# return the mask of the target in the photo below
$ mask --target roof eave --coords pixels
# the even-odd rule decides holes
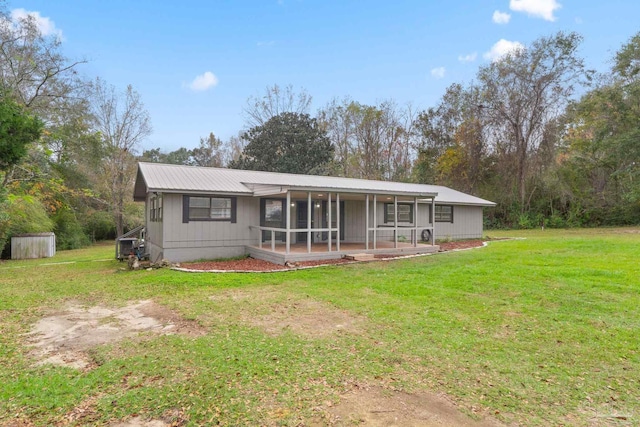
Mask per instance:
[[[141,170],[139,164],[136,174],[136,179],[134,185],[133,200],[137,202],[144,201],[146,200],[146,194],[148,194],[148,189],[144,175]]]
[[[216,195],[239,196],[252,196],[253,192],[244,192],[222,191],[199,190],[189,189],[179,189],[157,188],[148,188],[147,193],[158,192],[156,193],[171,194],[198,195]]]
[[[436,198],[436,203],[439,204],[457,205],[462,206],[468,206],[489,207],[495,207],[497,203],[489,202],[463,202],[457,201],[455,202],[443,200],[437,200]]]

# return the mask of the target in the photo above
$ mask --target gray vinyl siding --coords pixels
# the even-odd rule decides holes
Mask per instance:
[[[149,260],[152,262],[157,263],[165,259],[164,252],[162,247],[154,243],[147,240],[145,243],[145,249],[149,256]]]
[[[483,207],[477,206],[453,205],[453,223],[449,222],[435,222],[435,235],[436,239],[451,239],[455,240],[477,238],[483,237]],[[427,227],[430,225],[430,203],[418,203],[418,228]],[[378,225],[384,225],[384,203],[378,203],[377,211],[378,221]],[[410,237],[410,230],[399,228],[399,236]],[[387,235],[393,237],[393,232],[380,232],[379,230],[378,235],[382,238]],[[414,225],[411,223],[401,223],[398,225]],[[393,229],[393,223],[388,223],[390,229]]]
[[[473,206],[453,205],[453,223],[439,222],[435,222],[435,233],[436,239],[448,239],[457,240],[464,239],[481,238],[483,234],[483,208],[480,206]]]
[[[463,239],[480,238],[483,234],[483,206],[473,206],[453,205],[453,223],[441,222],[435,222],[435,239]],[[365,202],[350,201],[347,210],[346,222],[351,227],[346,229],[346,240],[352,242],[363,242],[365,238],[365,226],[364,222],[365,214]],[[393,223],[384,223],[384,214],[385,202],[378,202],[376,211],[377,221],[379,228],[377,235],[379,240],[393,240]],[[418,227],[421,233],[422,227],[430,226],[430,203],[418,203]],[[398,235],[409,239],[412,231],[406,228],[399,227]],[[370,205],[370,226],[373,227],[373,203]],[[409,223],[398,223],[403,226],[413,226],[413,222]],[[363,223],[360,227],[357,222]],[[370,232],[370,241],[373,237]]]
[[[457,240],[483,237],[483,207],[477,206],[453,205],[453,223],[449,222],[435,222],[435,235],[436,239],[448,239]],[[418,228],[427,227],[430,225],[430,203],[418,203]],[[378,225],[384,225],[384,203],[378,203],[377,211],[378,221]],[[399,236],[410,237],[410,230],[399,228]],[[389,236],[393,239],[393,232],[380,232],[379,230],[378,235],[382,238]],[[393,230],[393,223],[388,223],[390,230]],[[411,223],[401,223],[398,225],[414,225]]]
[[[418,222],[418,226],[429,226],[429,215],[430,203],[418,203],[418,211],[417,216]],[[390,202],[378,202],[377,204],[376,213],[378,221],[378,226],[384,226],[386,225],[393,229],[393,222],[387,223],[385,225],[385,205]],[[399,226],[414,226],[413,221],[409,222],[399,222]],[[370,212],[370,217],[373,218],[373,213],[374,212]],[[373,203],[370,208],[370,211],[374,210],[373,209]],[[407,204],[407,202],[402,202],[402,204]],[[364,213],[363,216],[364,219]]]
[[[366,210],[366,203],[363,201],[346,200],[345,203],[345,224],[341,225],[345,227],[345,241],[357,243],[365,241],[366,231],[366,224],[365,220]],[[378,239],[383,240],[392,240],[394,229],[392,222],[385,228],[384,217],[384,202],[378,202],[376,210],[377,222],[379,229],[377,233]],[[418,203],[418,226],[429,226],[429,204]],[[371,202],[369,212],[369,226],[374,228],[374,221],[373,202]],[[411,230],[400,227],[398,235],[410,238]],[[413,222],[409,223],[401,223],[404,227],[413,226]],[[370,232],[370,242],[373,238],[373,232]]]
[[[153,262],[158,258],[159,254],[157,250],[153,251],[149,250],[153,247],[161,248],[163,244],[163,228],[165,219],[162,221],[156,221],[154,222],[150,221],[150,201],[152,194],[148,193],[145,202],[145,221],[146,227],[145,234],[145,241],[146,251],[150,253],[150,258]],[[164,195],[165,200],[170,195]]]
[[[179,194],[164,194],[164,231],[163,242],[164,258],[176,262],[199,259],[209,259],[238,256],[245,254],[245,246],[258,244],[258,231],[250,229],[249,225],[260,225],[260,219],[259,198],[249,197],[237,197],[236,212],[236,224],[229,221],[191,221],[184,224],[182,220],[183,210],[183,196]]]
[[[365,202],[348,200],[345,203],[345,224],[341,225],[345,227],[345,242],[365,242],[365,230],[366,226],[365,217],[366,213],[365,208]]]

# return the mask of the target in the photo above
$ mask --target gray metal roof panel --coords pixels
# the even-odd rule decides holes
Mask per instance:
[[[300,188],[317,189],[356,192],[413,194],[417,196],[428,196],[437,193],[436,202],[485,206],[494,206],[492,202],[442,186],[336,177],[293,174],[190,166],[174,165],[140,162],[139,168],[145,180],[148,191],[169,191],[253,194],[249,186],[258,185],[276,185],[288,187],[292,189]]]

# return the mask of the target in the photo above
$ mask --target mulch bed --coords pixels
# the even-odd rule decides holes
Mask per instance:
[[[484,242],[483,240],[465,240],[461,241],[456,241],[441,243],[439,244],[441,252],[463,249],[468,249],[482,246]]]
[[[258,272],[267,271],[280,271],[303,267],[310,267],[324,265],[331,265],[353,262],[354,261],[343,259],[296,262],[293,266],[289,267],[261,260],[248,257],[243,259],[233,260],[209,261],[193,263],[181,263],[179,267],[192,270],[204,270],[208,271],[212,270],[233,271],[254,271]]]
[[[215,270],[220,271],[250,271],[254,272],[281,271],[304,267],[310,267],[324,265],[332,265],[355,262],[345,259],[341,259],[297,262],[291,266],[284,266],[261,260],[249,258],[229,260],[210,261],[191,263],[183,263],[179,266],[185,269],[207,271]],[[479,247],[483,245],[483,240],[476,240],[454,241],[439,244],[441,252]],[[385,259],[402,257],[406,255],[384,254],[375,255],[375,259]]]

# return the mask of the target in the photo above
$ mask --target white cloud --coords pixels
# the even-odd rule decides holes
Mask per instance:
[[[459,61],[464,63],[468,62],[472,62],[476,60],[477,56],[477,54],[478,53],[474,52],[466,55],[459,55],[458,58]]]
[[[496,10],[493,14],[492,19],[494,23],[499,24],[505,24],[509,23],[511,16],[509,13],[503,12]]]
[[[210,89],[218,84],[218,79],[212,72],[208,71],[200,75],[196,76],[194,80],[190,83],[188,85],[189,88],[194,91],[204,91]]]
[[[539,17],[549,21],[555,21],[554,11],[561,8],[561,4],[556,0],[510,0],[510,9],[519,12],[524,12],[532,16]]]
[[[436,67],[438,68],[434,68],[431,70],[431,74],[434,78],[438,79],[442,79],[445,75],[446,70],[445,67]]]
[[[524,45],[516,41],[509,41],[504,39],[500,39],[499,41],[494,44],[490,50],[483,55],[484,58],[495,62],[499,60],[506,55],[515,51],[519,50],[524,49]]]
[[[269,41],[261,41],[257,42],[257,46],[260,47],[269,47],[275,45],[275,41],[271,40]]]
[[[48,17],[44,17],[40,15],[40,12],[36,11],[28,11],[23,8],[18,8],[11,11],[11,18],[15,25],[21,21],[29,18],[30,16],[34,21],[35,25],[43,36],[53,35],[62,40],[63,37],[62,30],[56,28],[55,23]]]

